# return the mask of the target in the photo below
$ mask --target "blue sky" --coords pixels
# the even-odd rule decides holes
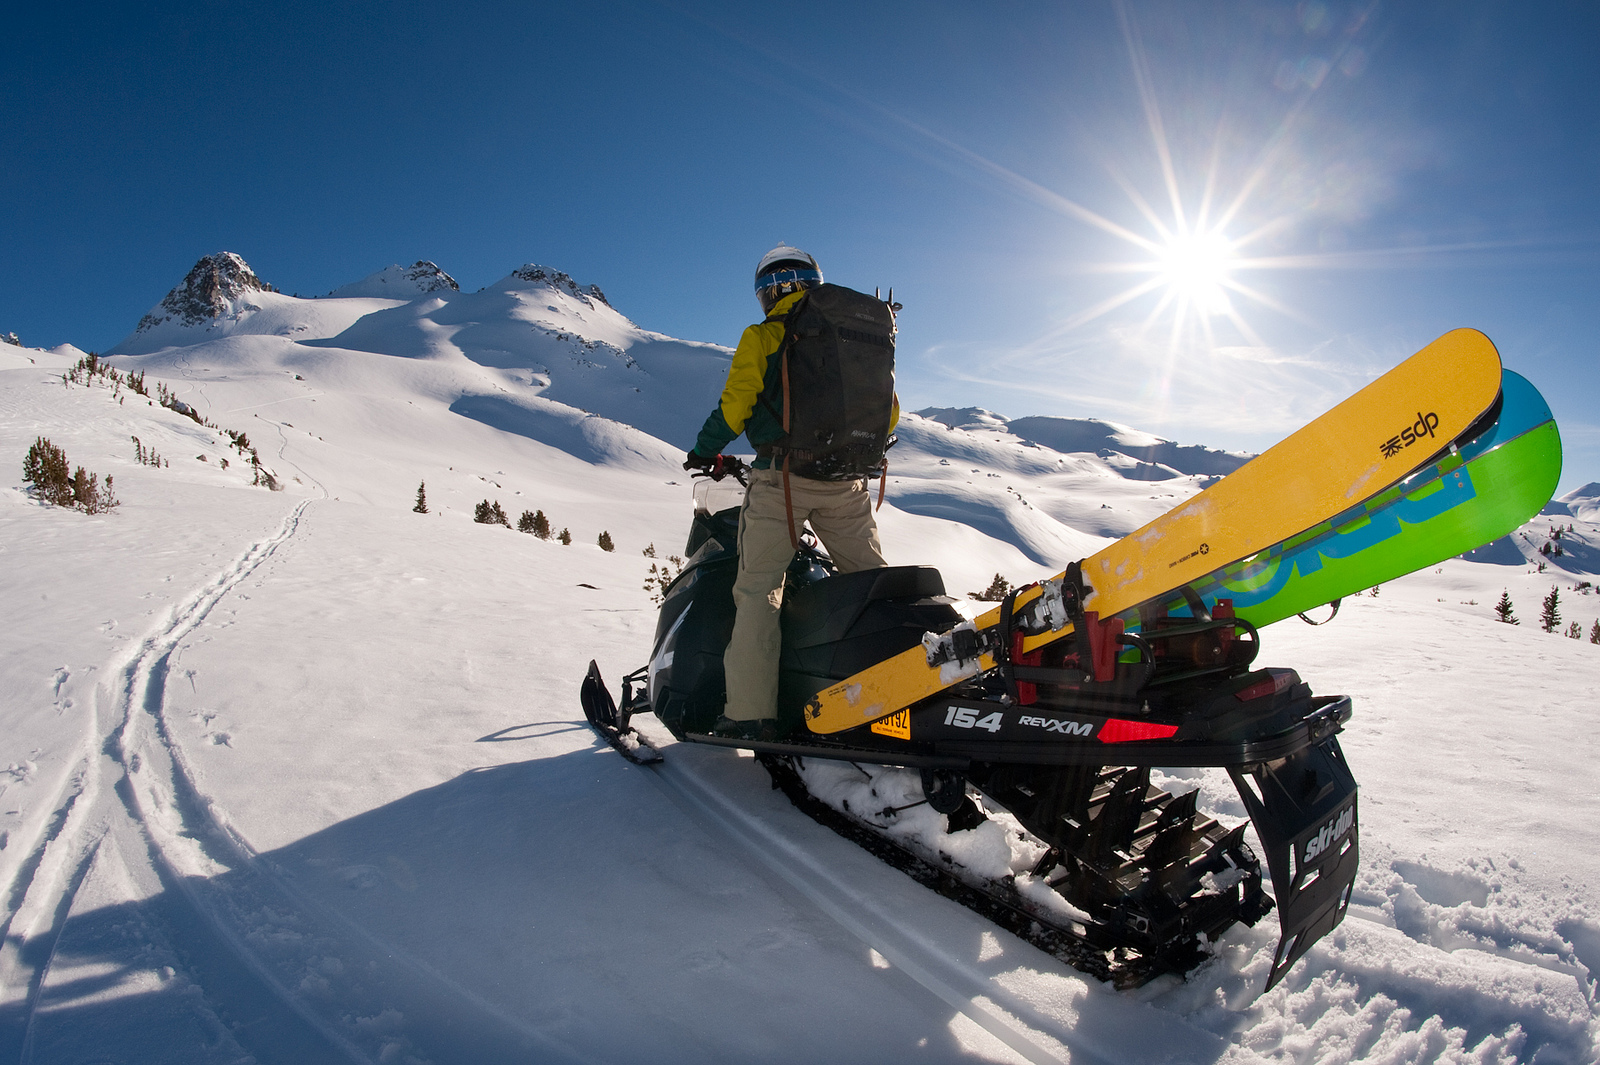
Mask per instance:
[[[711,3],[251,5],[231,1],[147,6],[39,5],[10,16],[8,57],[0,72],[0,325],[31,345],[109,348],[205,253],[231,249],[286,293],[319,294],[393,263],[431,258],[472,290],[531,260],[602,285],[614,305],[647,329],[730,344],[758,311],[748,284],[757,256],[780,239],[812,250],[831,280],[863,288],[892,285],[903,304],[899,387],[907,407],[983,405],[1006,415],[1101,416],[1208,446],[1262,449],[1446,330],[1475,325],[1552,401],[1568,450],[1561,491],[1600,478],[1600,196],[1600,9],[1591,3],[1017,3],[751,5]]]

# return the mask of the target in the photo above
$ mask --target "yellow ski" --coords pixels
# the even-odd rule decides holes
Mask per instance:
[[[1430,460],[1483,416],[1498,399],[1502,373],[1498,352],[1488,338],[1474,329],[1458,329],[1441,337],[1340,404],[1196,496],[1082,562],[1082,577],[1089,590],[1082,607],[1107,618],[1283,541],[1388,488]],[[831,734],[879,720],[996,664],[988,652],[966,661],[940,661],[933,638],[819,692],[805,706],[806,725],[814,733]],[[1025,638],[1023,652],[1054,641],[1072,630],[1060,619],[1053,630]],[[971,623],[979,635],[1001,622],[998,606]],[[1015,609],[1020,611],[1043,593],[1038,585],[1016,596]]]

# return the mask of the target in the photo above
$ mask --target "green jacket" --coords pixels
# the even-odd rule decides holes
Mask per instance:
[[[804,292],[792,293],[778,301],[763,322],[746,328],[736,349],[719,405],[705,420],[693,450],[698,454],[709,457],[720,453],[742,433],[756,450],[783,437],[781,419],[782,388],[780,378],[781,360],[771,358],[780,350],[784,335],[784,318]],[[757,468],[769,468],[771,458],[761,455],[753,465]],[[899,409],[897,397],[893,407],[890,430],[898,423]]]

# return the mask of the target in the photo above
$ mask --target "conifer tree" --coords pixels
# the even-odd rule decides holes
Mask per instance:
[[[47,503],[60,506],[70,506],[72,502],[72,492],[70,468],[63,450],[41,436],[30,447],[25,457],[23,467],[23,480],[32,484],[36,493]]]
[[[533,512],[525,509],[520,516],[517,525],[517,531],[524,533],[533,533],[535,516]]]
[[[657,558],[657,553],[652,541],[642,552],[642,556],[649,558]]]
[[[429,513],[425,493],[425,482],[419,482],[419,487],[417,491],[415,503],[413,509],[414,512],[424,514]]]
[[[1560,624],[1561,618],[1559,610],[1559,594],[1557,586],[1552,586],[1551,592],[1543,599],[1540,623],[1542,630],[1547,633],[1555,631]]]
[[[1568,638],[1576,640],[1581,639],[1581,627],[1575,620],[1569,624],[1565,634]]]
[[[601,550],[608,552],[614,551],[614,544],[608,531],[601,531],[598,537],[597,543]]]
[[[485,499],[474,507],[474,523],[491,524],[494,520],[489,500]]]
[[[97,474],[88,473],[81,465],[69,475],[70,466],[63,450],[40,436],[26,454],[23,466],[24,481],[31,483],[39,497],[48,504],[79,509],[88,514],[102,514],[120,505],[113,492],[113,478],[108,475],[102,488]]]
[[[547,540],[551,538],[551,528],[548,520],[541,510],[537,510],[533,516],[532,523],[532,533],[540,539]]]
[[[510,528],[510,524],[507,515],[496,499],[491,506],[490,513],[491,522]]]
[[[1589,641],[1592,644],[1600,644],[1600,619],[1596,619],[1589,633]]]
[[[644,580],[644,590],[650,593],[652,602],[657,605],[663,601],[666,589],[681,575],[685,559],[676,555],[669,555],[664,564],[651,563],[649,573]]]
[[[1503,590],[1502,596],[1495,607],[1496,619],[1501,622],[1519,626],[1520,622],[1513,613],[1513,605],[1507,590]]]
[[[572,541],[571,534],[567,528],[563,528],[556,538],[564,545],[570,545]]]
[[[990,585],[981,592],[968,592],[969,598],[981,601],[997,602],[1002,601],[1012,588],[1009,583],[1001,574],[996,573]]]

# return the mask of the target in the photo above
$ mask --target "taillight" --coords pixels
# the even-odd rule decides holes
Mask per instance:
[[[1170,738],[1178,731],[1178,726],[1157,724],[1120,719],[1109,719],[1098,734],[1098,739],[1104,743],[1117,743]]]

